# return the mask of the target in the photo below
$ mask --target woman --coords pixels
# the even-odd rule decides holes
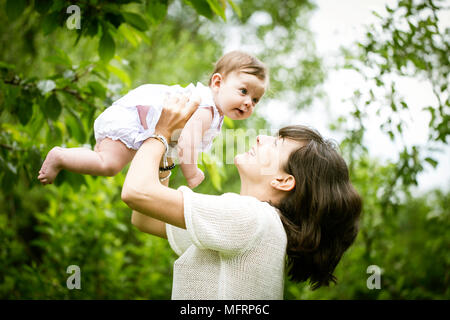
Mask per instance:
[[[235,161],[241,180],[241,194],[228,193],[218,196],[198,194],[183,186],[176,190],[167,187],[167,172],[157,170],[166,148],[163,138],[146,140],[135,156],[129,168],[122,192],[122,199],[133,210],[132,223],[142,231],[168,239],[172,249],[181,257],[175,260],[172,299],[282,299],[285,268],[293,281],[301,282],[309,279],[313,289],[337,281],[332,273],[345,251],[356,238],[361,207],[360,197],[350,183],[347,166],[332,144],[321,137],[317,132],[302,126],[293,126],[280,129],[278,137],[258,136],[256,145],[247,152],[236,156]],[[188,102],[186,97],[170,99],[156,127],[157,133],[168,141],[175,130],[183,126],[198,104],[195,100]]]

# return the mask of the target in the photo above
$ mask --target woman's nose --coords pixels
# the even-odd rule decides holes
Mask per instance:
[[[258,144],[259,144],[263,143],[265,139],[267,136],[262,135],[258,135],[256,139]]]

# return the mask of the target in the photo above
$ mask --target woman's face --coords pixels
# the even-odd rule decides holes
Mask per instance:
[[[234,160],[236,166],[242,179],[258,183],[268,180],[279,174],[284,172],[283,167],[287,162],[290,154],[301,147],[301,143],[287,138],[259,135],[255,145],[251,147],[249,151],[245,153],[237,155]]]

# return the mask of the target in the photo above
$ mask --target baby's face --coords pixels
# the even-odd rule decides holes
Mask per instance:
[[[224,77],[219,74],[215,74],[212,79],[211,86],[214,96],[215,103],[222,113],[233,120],[242,120],[248,118],[253,112],[255,105],[259,102],[265,91],[265,81],[260,79],[253,75],[242,72],[233,72]]]

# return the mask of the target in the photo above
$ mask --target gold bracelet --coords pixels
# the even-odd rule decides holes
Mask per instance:
[[[150,138],[154,138],[158,140],[162,143],[163,143],[164,147],[165,147],[165,151],[163,157],[163,167],[167,167],[168,166],[168,162],[167,158],[169,151],[169,147],[166,138],[163,136],[158,134],[154,134],[148,137]]]
[[[169,179],[170,175],[171,177],[172,172],[170,171],[169,170],[169,174],[165,177],[161,179],[162,178],[159,179],[161,183],[162,182],[166,180]]]

